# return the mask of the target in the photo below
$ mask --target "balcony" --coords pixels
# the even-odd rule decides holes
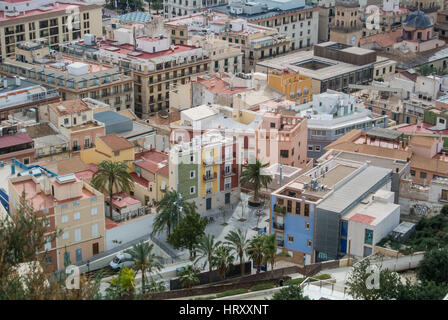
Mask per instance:
[[[280,224],[280,223],[273,222],[273,227],[274,229],[283,231],[284,229],[284,224]]]
[[[286,208],[278,205],[274,205],[274,212],[280,214],[284,214],[282,215],[286,214]]]
[[[284,247],[284,240],[276,240],[276,245],[279,247]]]
[[[215,160],[211,159],[204,159],[203,161],[203,165],[205,166],[209,166],[218,164],[219,163]]]
[[[228,177],[236,175],[236,170],[235,168],[231,168],[233,169],[227,172],[224,170],[222,173],[222,174],[224,177]]]
[[[217,174],[216,172],[212,174],[207,175],[209,174],[203,175],[203,180],[205,181],[209,181],[216,180],[217,178]]]
[[[73,145],[72,151],[79,151],[81,149],[79,145],[75,145],[74,147]]]

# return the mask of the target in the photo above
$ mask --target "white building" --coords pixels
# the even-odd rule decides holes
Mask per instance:
[[[193,14],[199,12],[203,9],[215,6],[228,4],[228,0],[166,0],[163,2],[164,10],[164,18],[168,18],[170,19],[179,16],[184,16]]]
[[[380,189],[375,194],[371,195],[364,199],[342,218],[342,228],[347,227],[347,243],[350,247],[350,254],[359,257],[365,257],[374,253],[374,246],[391,232],[400,222],[400,205],[394,203],[394,192],[382,189]]]

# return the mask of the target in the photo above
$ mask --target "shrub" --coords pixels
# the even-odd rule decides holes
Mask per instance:
[[[215,295],[211,295],[209,296],[197,297],[191,300],[211,300],[216,298],[216,296]]]
[[[249,291],[257,291],[270,289],[275,287],[276,285],[273,283],[263,283],[255,285],[249,289],[251,290]]]
[[[246,293],[250,290],[247,289],[240,288],[238,289],[229,290],[216,294],[216,298],[220,298],[228,296],[236,295]]]
[[[306,279],[304,278],[294,278],[296,279],[291,279],[287,281],[286,281],[285,285],[289,285],[287,286],[294,284],[300,284]]]
[[[313,276],[313,278],[320,280],[326,280],[331,279],[331,275],[329,274],[319,274],[321,275]]]

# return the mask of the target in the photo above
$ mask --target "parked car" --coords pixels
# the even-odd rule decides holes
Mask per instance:
[[[110,263],[109,266],[114,270],[119,270],[123,267],[125,266],[129,268],[135,264],[135,261],[131,260],[125,261],[123,260],[130,259],[131,257],[131,255],[127,253],[118,253]]]

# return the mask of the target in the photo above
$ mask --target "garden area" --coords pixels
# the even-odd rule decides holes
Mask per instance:
[[[426,251],[436,248],[448,247],[448,206],[445,205],[442,209],[440,214],[429,218],[422,218],[417,224],[415,230],[409,238],[403,243],[401,243],[390,236],[386,237],[378,243],[378,246],[389,248],[396,250],[405,255],[413,253],[413,252]]]

